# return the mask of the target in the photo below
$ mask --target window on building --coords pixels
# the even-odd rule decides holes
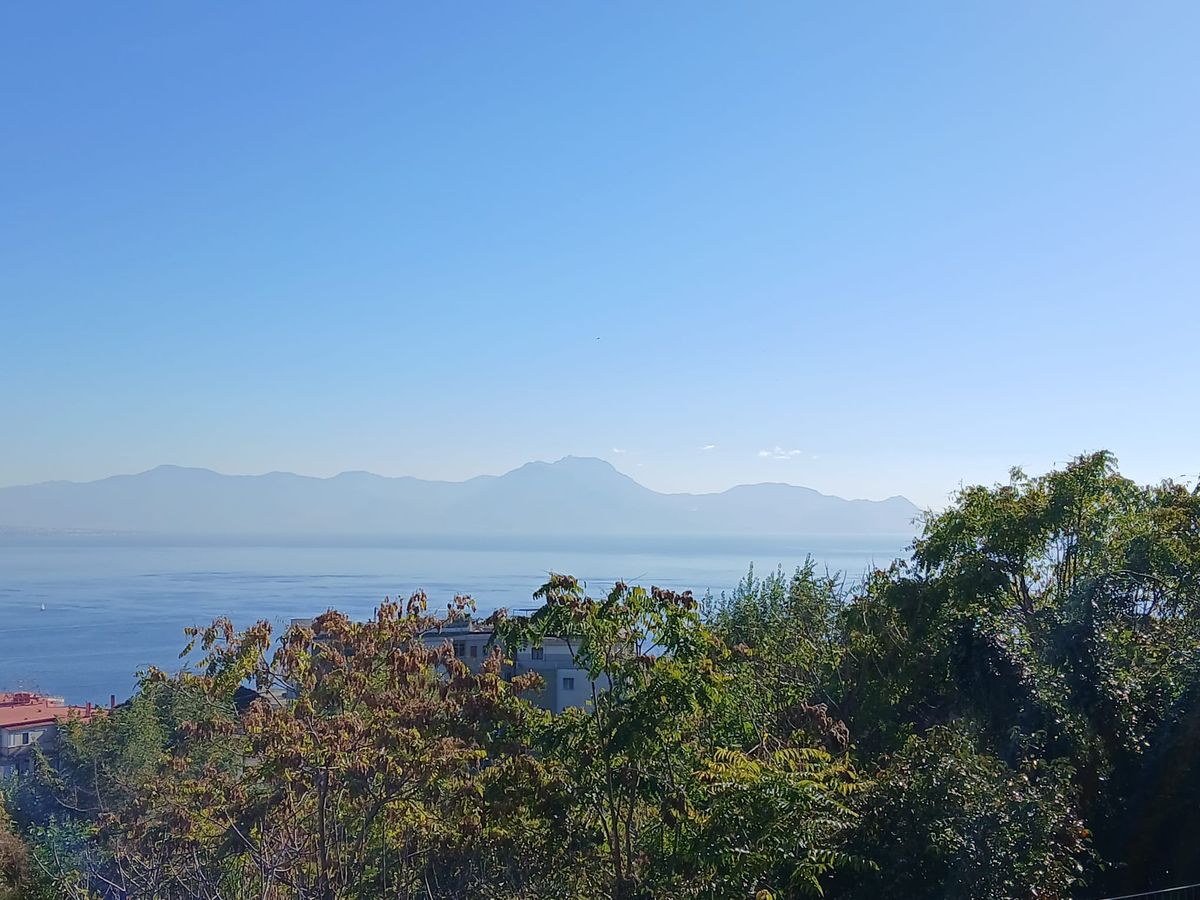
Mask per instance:
[[[22,745],[28,745],[30,742],[30,732],[23,732],[21,735],[21,741]]]
[[[573,676],[563,676],[563,690],[574,690],[575,684],[575,680]]]
[[[474,658],[478,658],[478,650],[479,648],[477,644],[472,644],[470,647],[470,657]]]
[[[544,659],[544,648],[540,647],[533,647],[531,651],[531,655],[532,659],[536,660],[540,660]]]
[[[465,642],[460,641],[456,641],[454,644],[454,649],[456,656],[461,657],[465,655]]]

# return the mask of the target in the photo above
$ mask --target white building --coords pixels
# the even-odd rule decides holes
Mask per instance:
[[[593,686],[586,670],[577,667],[567,641],[561,638],[547,637],[541,647],[525,648],[507,656],[512,662],[504,668],[506,675],[512,676],[534,671],[542,677],[543,685],[541,689],[526,695],[530,701],[557,714],[571,707],[591,709],[593,696]],[[453,645],[456,656],[477,671],[483,660],[491,651],[492,627],[468,621],[449,625],[438,631],[427,632],[424,637],[428,646],[437,646],[448,641]]]
[[[540,689],[524,695],[531,702],[557,714],[571,707],[592,709],[593,686],[586,670],[577,667],[567,641],[561,638],[547,638],[541,647],[527,648],[507,657],[512,663],[505,666],[505,675],[509,677],[533,671],[541,676],[543,685]],[[490,651],[494,630],[489,626],[467,620],[446,625],[442,629],[426,632],[423,637],[428,647],[439,646],[448,641],[453,646],[456,656],[476,672]],[[311,627],[313,620],[309,618],[292,618],[292,626]]]

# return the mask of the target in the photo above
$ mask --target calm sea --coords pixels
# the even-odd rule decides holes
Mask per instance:
[[[753,562],[760,573],[781,565],[790,570],[811,554],[821,568],[843,573],[850,584],[904,552],[908,536],[738,539],[457,540],[453,542],[413,539],[392,542],[340,540],[290,542],[113,537],[0,535],[0,690],[31,689],[64,696],[71,702],[122,700],[134,690],[137,671],[151,664],[174,672],[182,665],[177,655],[186,642],[182,628],[228,614],[240,627],[262,618],[284,627],[290,619],[337,608],[354,617],[367,617],[384,596],[406,597],[418,588],[426,591],[434,610],[461,592],[476,598],[480,611],[531,606],[531,595],[551,571],[569,573],[586,581],[592,594],[600,594],[616,580],[702,592],[731,590]]]

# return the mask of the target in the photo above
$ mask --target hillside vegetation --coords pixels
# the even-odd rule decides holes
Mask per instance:
[[[1007,485],[965,488],[946,512],[929,517],[910,554],[850,593],[809,565],[793,573],[750,574],[732,595],[704,598],[623,584],[595,599],[574,578],[554,575],[537,596],[545,605],[529,619],[497,615],[495,652],[476,672],[421,635],[445,619],[429,613],[423,596],[381,604],[373,620],[356,623],[333,611],[277,637],[264,622],[240,633],[222,621],[194,634],[205,660],[193,674],[148,673],[131,702],[89,725],[68,723],[56,765],[8,787],[9,822],[0,849],[0,872],[29,896],[161,898],[788,898],[1091,898],[1200,880],[1200,857],[1190,827],[1200,809],[1200,492],[1171,482],[1143,488],[1120,476],[1111,457],[1100,452],[1038,478],[1015,471]],[[528,701],[536,676],[505,679],[505,654],[551,635],[568,637],[579,664],[613,688],[595,695],[592,711],[551,716]]]

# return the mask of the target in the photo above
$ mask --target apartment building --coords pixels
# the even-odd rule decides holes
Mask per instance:
[[[35,749],[51,755],[54,750],[58,722],[75,717],[88,720],[96,713],[90,703],[86,707],[68,706],[62,698],[50,697],[30,692],[0,693],[0,778],[26,772],[31,768]]]
[[[504,668],[507,677],[534,671],[542,677],[543,687],[524,696],[532,702],[557,714],[571,707],[591,709],[594,687],[587,671],[576,666],[569,645],[562,638],[547,638],[541,647],[525,648],[507,657],[510,661]],[[491,626],[470,620],[448,624],[441,629],[427,632],[422,636],[429,647],[439,646],[448,641],[453,645],[456,656],[476,672],[491,650],[493,631]],[[312,618],[292,618],[292,626],[312,627]]]
[[[507,676],[535,672],[542,677],[543,685],[541,689],[528,695],[529,701],[558,714],[571,707],[590,709],[592,705],[593,685],[586,670],[577,667],[567,641],[561,638],[547,638],[541,647],[525,648],[507,656],[511,662],[505,668]],[[425,640],[431,647],[447,641],[452,643],[457,657],[476,670],[490,651],[493,634],[491,626],[468,621],[445,626],[442,630],[426,633]]]

